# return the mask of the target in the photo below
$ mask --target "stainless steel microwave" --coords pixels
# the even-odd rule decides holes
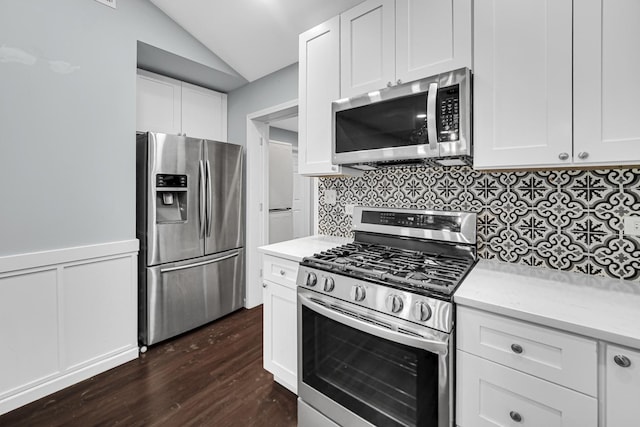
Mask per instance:
[[[465,67],[457,70],[350,98],[341,99],[332,103],[332,159],[334,164],[340,164],[365,170],[383,166],[423,163],[447,166],[472,164],[471,114],[472,110],[471,71]]]

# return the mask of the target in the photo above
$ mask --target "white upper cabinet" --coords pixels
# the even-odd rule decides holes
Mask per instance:
[[[170,134],[177,134],[181,133],[181,82],[177,80],[138,69],[137,79],[136,130],[144,132],[149,131],[153,131]]]
[[[636,77],[640,65],[640,2],[633,0],[525,0],[517,2],[502,1],[476,2],[474,12],[474,165],[480,169],[534,167],[630,165],[640,163],[640,80]]]
[[[350,97],[401,83],[415,80],[465,66],[471,68],[471,0],[443,0],[435,1],[413,0],[369,0],[341,14],[341,98]]]
[[[640,79],[637,74],[640,67],[640,2],[636,0],[582,0],[574,2],[574,161],[578,164],[640,164]]]
[[[343,173],[342,168],[331,163],[331,149],[332,127],[331,105],[332,101],[339,99],[339,75],[340,71],[339,58],[340,34],[339,19],[337,16],[299,35],[299,100],[298,169],[300,174],[310,176],[338,175]]]
[[[463,67],[471,68],[472,31],[471,16],[471,0],[443,0],[435,1],[413,0],[396,0],[395,4],[396,38],[396,81],[407,82]]]
[[[505,1],[484,1],[475,3],[474,12],[474,165],[478,168],[501,168],[567,164],[571,163],[572,147],[572,0],[524,0],[519,2]]]
[[[143,70],[137,70],[137,81],[136,130],[144,132],[149,131],[171,134],[184,134],[191,137],[223,141],[227,141],[227,96],[228,95]]]
[[[227,141],[227,111],[226,107],[228,95],[183,82],[182,85],[182,133],[192,137],[216,140],[219,141]]]
[[[340,18],[341,34],[340,42],[341,52],[341,97],[349,97],[382,88],[395,81],[395,20],[394,0],[369,0],[343,13]]]

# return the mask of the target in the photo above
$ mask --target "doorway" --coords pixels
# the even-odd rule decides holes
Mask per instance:
[[[273,218],[278,217],[276,222],[282,226],[284,216],[288,216],[292,229],[291,238],[301,237],[313,234],[314,225],[313,220],[314,193],[312,189],[315,179],[297,175],[297,125],[298,103],[296,99],[276,106],[247,115],[247,175],[246,232],[247,238],[246,299],[245,306],[250,309],[262,303],[262,256],[256,248],[270,243],[270,207],[272,208],[271,225],[274,225]],[[282,174],[276,179],[281,180],[289,179],[286,186],[291,186],[291,201],[289,205],[280,203],[276,206],[270,206],[269,189],[269,148],[276,146],[276,152],[282,153],[291,150],[291,173]],[[273,215],[274,209],[286,209],[288,206],[292,212],[288,215],[281,212]],[[290,235],[281,235],[285,240]]]

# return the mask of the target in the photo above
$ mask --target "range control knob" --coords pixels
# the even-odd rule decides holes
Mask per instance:
[[[313,287],[315,286],[317,282],[317,278],[315,273],[311,272],[308,272],[306,276],[306,285],[309,287]]]
[[[431,317],[432,313],[431,309],[427,303],[419,301],[414,304],[413,311],[414,318],[420,321],[427,321]]]
[[[322,284],[323,290],[326,292],[330,292],[334,290],[335,284],[334,279],[330,277],[323,277],[322,280]]]
[[[362,301],[365,299],[366,295],[366,291],[364,287],[360,285],[356,285],[352,287],[350,294],[351,294],[351,298],[355,301]]]
[[[397,313],[401,311],[403,308],[403,302],[402,298],[398,295],[391,294],[386,297],[386,301],[385,302],[387,309],[393,313]]]

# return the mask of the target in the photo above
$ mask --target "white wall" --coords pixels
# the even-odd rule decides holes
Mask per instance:
[[[237,75],[231,68],[189,35],[147,0],[119,0],[115,10],[91,0],[1,0],[0,5],[0,169],[0,256],[135,238],[135,110],[136,46],[138,40],[214,69]]]
[[[247,115],[293,100],[298,98],[298,63],[291,65],[228,93],[228,141],[246,146],[246,137]]]

